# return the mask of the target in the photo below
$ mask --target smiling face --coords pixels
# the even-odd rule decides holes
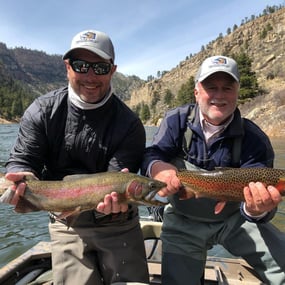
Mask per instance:
[[[68,59],[64,61],[66,66],[67,74],[68,79],[71,86],[77,95],[84,101],[88,103],[95,103],[101,101],[106,95],[110,88],[110,84],[112,76],[116,70],[116,65],[112,65],[111,69],[109,73],[105,75],[96,75],[91,66],[87,73],[79,73],[74,71],[70,65]],[[78,59],[87,61],[92,63],[99,62],[110,62],[110,60],[106,60],[91,52],[87,50],[82,49],[78,49],[73,51],[72,56],[71,54],[72,59]]]
[[[228,119],[235,110],[237,103],[239,88],[239,84],[233,77],[228,74],[224,72],[216,72],[208,77],[204,80],[196,85],[194,92],[196,100],[205,119],[210,123],[214,125],[219,125]]]

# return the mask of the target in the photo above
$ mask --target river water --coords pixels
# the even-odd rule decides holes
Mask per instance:
[[[24,214],[18,214],[13,211],[13,207],[2,203],[0,206],[0,268],[5,264],[36,244],[41,241],[49,241],[49,236],[47,227],[48,221],[48,217],[46,212],[40,212]],[[0,172],[4,172],[4,165],[8,157],[11,147],[14,143],[18,129],[18,124],[0,124]],[[285,169],[285,148],[284,139],[272,139],[272,143],[276,154],[275,168],[280,168]],[[279,210],[274,219],[273,222],[278,228],[285,232],[285,200],[280,205]],[[146,127],[147,141],[147,145],[151,142],[153,135],[156,130],[156,127]],[[228,255],[221,248],[217,247],[210,252],[211,255],[224,256]],[[141,213],[144,213],[143,209],[141,209]]]

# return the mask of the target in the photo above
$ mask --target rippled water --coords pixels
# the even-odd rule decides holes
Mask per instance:
[[[49,241],[49,236],[47,227],[48,221],[48,217],[46,212],[31,213],[22,215],[13,212],[13,207],[2,203],[0,206],[0,267],[16,257],[40,241]],[[0,125],[0,172],[4,172],[4,165],[8,157],[11,147],[14,143],[18,128],[17,124]],[[276,155],[275,167],[285,169],[285,150],[284,139],[274,139],[272,142]],[[273,221],[281,230],[285,232],[285,202],[283,202],[279,208],[279,211]],[[147,140],[147,144],[150,143],[156,128],[152,127],[146,127]],[[227,255],[219,248],[215,248],[215,252],[211,253],[215,255]],[[140,212],[143,213],[143,208]]]

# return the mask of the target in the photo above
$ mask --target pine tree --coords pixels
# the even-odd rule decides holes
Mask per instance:
[[[177,97],[175,103],[177,106],[182,105],[189,103],[194,103],[195,101],[194,91],[195,85],[194,78],[192,75],[184,85],[183,83],[180,89],[179,89]]]
[[[242,51],[241,53],[231,56],[235,59],[238,65],[239,70],[240,74],[240,86],[239,99],[244,100],[250,98],[256,97],[259,93],[259,88],[257,80],[256,74],[252,69],[251,64],[252,66],[252,61],[246,53]]]

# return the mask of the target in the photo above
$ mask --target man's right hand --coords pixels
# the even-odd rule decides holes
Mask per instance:
[[[179,191],[181,187],[182,186],[180,181],[177,176],[177,168],[171,164],[165,162],[159,161],[155,161],[152,166],[150,173],[152,178],[163,182],[167,184],[167,187],[164,188],[157,193],[162,197],[165,197],[173,194]]]

